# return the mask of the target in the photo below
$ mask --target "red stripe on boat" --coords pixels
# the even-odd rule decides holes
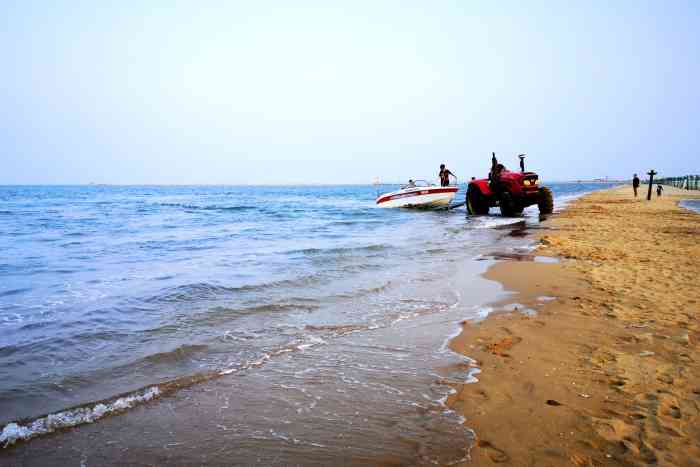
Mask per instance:
[[[443,188],[428,188],[419,190],[412,192],[380,197],[375,203],[378,204],[395,199],[401,199],[411,197],[433,194],[456,192],[460,189],[457,187],[447,187]]]

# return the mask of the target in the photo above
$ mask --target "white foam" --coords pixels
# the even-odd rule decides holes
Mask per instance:
[[[265,353],[257,360],[251,360],[247,361],[242,365],[242,369],[258,368],[262,366],[271,358],[271,354]]]
[[[479,307],[476,311],[476,318],[471,318],[479,321],[485,319],[490,314],[494,311],[494,307]]]
[[[83,407],[47,415],[34,421],[28,425],[24,426],[13,422],[6,425],[0,434],[0,444],[4,443],[4,448],[18,441],[25,441],[35,437],[50,433],[60,429],[91,423],[107,415],[124,411],[142,403],[152,400],[160,395],[160,390],[156,385],[138,394],[117,399],[110,403],[99,403],[91,407]]]
[[[459,325],[454,331],[445,338],[439,349],[439,353],[453,352],[449,347],[450,342],[455,338],[460,335],[463,329],[463,325]]]
[[[475,228],[483,229],[490,228],[512,224],[514,224],[522,221],[524,218],[512,217],[486,216],[480,216],[474,219],[478,219],[478,223]]]
[[[516,302],[512,303],[502,306],[502,310],[510,312],[519,312],[529,316],[534,316],[536,313],[536,311],[522,304]]]
[[[537,242],[532,242],[530,244],[513,248],[512,250],[517,253],[529,253],[534,251],[539,247],[539,243]]]
[[[291,347],[285,347],[265,353],[261,357],[256,360],[248,360],[236,367],[220,370],[217,374],[220,376],[227,376],[247,369],[260,367],[273,358],[284,354],[305,349],[326,342],[321,339],[311,336],[311,343],[302,344]]]
[[[327,342],[323,339],[312,335],[308,337],[308,341],[304,343],[297,345],[297,349],[301,351],[305,350],[318,345],[326,344]]]
[[[474,367],[469,370],[467,375],[467,379],[465,380],[465,384],[473,384],[478,382],[479,381],[477,377],[475,376],[481,373],[481,369],[477,367]]]

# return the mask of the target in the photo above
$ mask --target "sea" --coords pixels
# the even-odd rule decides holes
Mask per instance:
[[[682,201],[681,200],[680,205],[685,208],[695,212],[700,213],[700,200],[698,199],[687,199]]]
[[[207,447],[209,463],[278,465],[374,464],[380,461],[445,464],[465,459],[473,434],[468,424],[443,404],[456,384],[477,381],[479,369],[469,358],[453,354],[446,345],[464,319],[481,319],[489,313],[488,303],[506,294],[499,285],[480,276],[500,254],[528,253],[535,241],[517,233],[541,223],[536,207],[528,208],[522,218],[502,218],[494,208],[489,216],[469,217],[463,209],[428,211],[377,208],[374,201],[378,191],[388,191],[395,186],[6,186],[0,187],[0,404],[0,452],[36,442],[44,434],[74,425],[101,426],[92,434],[111,438],[100,447],[104,459],[116,460],[104,452],[147,443],[167,445],[180,462],[202,461],[190,446]],[[613,185],[577,183],[551,183],[557,210],[579,195]],[[73,444],[96,450],[99,443],[80,441],[79,434],[65,432],[57,436],[77,436]],[[142,451],[134,463],[167,462]]]

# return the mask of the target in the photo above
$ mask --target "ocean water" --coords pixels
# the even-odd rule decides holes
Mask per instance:
[[[696,199],[688,199],[686,200],[682,200],[680,204],[681,206],[686,208],[687,209],[700,213],[700,200]]]
[[[80,405],[93,409],[96,402],[125,404],[157,397],[163,388],[234,376],[227,384],[240,411],[239,440],[261,439],[249,455],[272,462],[262,454],[272,441],[295,445],[282,461],[327,462],[329,438],[335,435],[327,420],[357,412],[365,427],[348,435],[346,450],[365,460],[364,442],[381,439],[390,455],[402,456],[401,440],[442,433],[438,446],[426,441],[426,451],[459,458],[471,432],[441,406],[449,388],[439,381],[469,381],[475,372],[470,362],[446,352],[445,341],[461,319],[484,315],[483,303],[502,293],[499,286],[479,278],[493,252],[527,250],[531,243],[501,227],[524,219],[505,219],[496,214],[471,218],[462,209],[435,212],[376,209],[374,186],[211,187],[109,186],[0,186],[0,427],[14,421],[27,422]],[[609,185],[551,184],[557,208],[576,196]],[[403,424],[398,438],[388,435],[386,426],[402,410],[426,410],[432,414]],[[527,225],[539,223],[535,208],[524,213]],[[314,459],[300,457],[316,448],[325,453]],[[261,392],[279,391],[272,400],[259,400]],[[313,429],[299,422],[316,416]],[[92,415],[83,421],[93,422],[101,417]]]

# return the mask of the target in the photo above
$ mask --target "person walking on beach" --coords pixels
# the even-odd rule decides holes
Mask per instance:
[[[639,185],[640,187],[640,180],[635,172],[632,183],[633,186],[634,196],[637,197],[638,191]]]
[[[440,167],[439,176],[442,188],[450,185],[450,183],[449,176],[452,175],[454,177],[456,177],[450,170],[445,167],[445,164],[441,164]]]
[[[662,193],[663,189],[663,186],[660,184],[658,184],[656,189],[657,197],[660,197]]]

